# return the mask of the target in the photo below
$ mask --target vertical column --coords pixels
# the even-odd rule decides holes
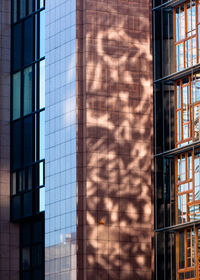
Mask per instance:
[[[2,0],[0,3],[0,279],[17,280],[19,279],[19,230],[18,226],[10,223],[10,90],[10,66],[11,34],[11,0]]]
[[[152,199],[153,193],[152,167],[153,157],[153,108],[152,67],[151,24],[151,1],[147,0],[129,1],[103,1],[85,0],[83,6],[83,110],[85,110],[85,118],[83,118],[83,131],[85,162],[83,162],[83,203],[84,212],[86,211],[83,230],[83,237],[86,248],[83,252],[84,279],[118,279],[122,280],[129,279],[152,279],[152,260],[153,252],[152,247],[153,225]]]
[[[45,161],[45,186],[46,199],[45,216],[45,264],[46,270],[45,275],[45,279],[50,279],[54,278],[76,280],[76,218],[77,214],[76,209],[76,0],[55,1],[47,0],[46,5],[46,95],[46,119],[45,136],[46,140]]]

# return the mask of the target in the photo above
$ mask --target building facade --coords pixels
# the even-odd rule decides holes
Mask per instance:
[[[76,280],[104,279],[109,280],[154,279],[154,212],[153,199],[154,195],[153,180],[153,71],[152,48],[152,5],[150,0],[54,0],[2,0],[0,6],[3,16],[1,26],[0,48],[2,53],[1,67],[0,94],[0,130],[1,134],[0,149],[1,153],[0,184],[0,279],[47,280]],[[6,260],[1,251],[6,253]]]
[[[200,238],[199,215],[200,211],[199,182],[199,161],[200,157],[199,142],[199,118],[200,68],[199,64],[200,60],[200,2],[195,0],[189,1],[179,1],[154,1],[153,11],[154,51],[154,110],[155,114],[154,118],[155,152],[155,253],[155,273],[156,279],[199,279],[200,275]]]

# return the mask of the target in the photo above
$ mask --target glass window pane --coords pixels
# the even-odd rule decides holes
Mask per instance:
[[[176,8],[176,41],[179,41],[180,37],[179,39],[179,27],[180,29],[179,20],[179,8]]]
[[[21,121],[17,121],[13,123],[12,134],[13,132],[12,141],[12,163],[13,169],[16,169],[21,167],[21,154],[22,156],[21,145],[22,141],[21,136]]]
[[[180,232],[179,233],[179,268],[184,268],[185,264],[185,244],[184,231]]]
[[[199,108],[200,110],[199,106],[195,106],[194,109],[194,129],[193,127],[194,131],[194,139],[195,141],[199,140]]]
[[[26,0],[22,0],[18,1],[20,2],[20,18],[22,18],[26,16]]]
[[[13,30],[13,56],[12,63],[13,69],[14,71],[19,69],[20,67],[21,69],[21,64],[22,44],[22,24],[20,23],[21,24],[14,25]]]
[[[44,188],[40,188],[39,191],[39,212],[45,211],[45,188],[43,187]]]
[[[190,153],[188,153],[188,179],[192,179],[192,154]]]
[[[45,107],[45,60],[42,60],[39,65],[40,65],[40,88],[39,92],[40,90],[39,107],[40,109]]]
[[[39,186],[43,186],[44,184],[44,162],[40,162],[39,165]]]
[[[196,74],[196,101],[200,101],[200,74]]]
[[[40,125],[39,124],[40,128],[39,126],[40,134],[40,138],[39,145],[40,143],[39,152],[39,158],[40,160],[45,158],[45,111],[44,111],[40,113],[39,121]]]
[[[177,114],[177,141],[180,141],[181,139],[181,111],[178,111]]]
[[[25,69],[23,74],[24,78],[24,115],[26,115],[32,112],[32,66]]]
[[[33,246],[32,249],[32,263],[33,267],[36,267],[41,266],[43,259],[43,252],[42,245],[36,245],[38,246]]]
[[[196,57],[196,52],[197,54],[196,49],[196,37],[194,38],[192,38],[191,43],[191,49],[192,61],[192,65],[195,65],[197,60]]]
[[[13,0],[13,21],[14,23],[17,22],[17,0]]]
[[[13,90],[13,120],[14,120],[20,117],[21,113],[21,72],[19,72],[13,75],[13,84],[12,82]]]
[[[44,56],[45,56],[45,11],[41,11],[43,12],[40,12],[40,58]]]
[[[12,218],[15,220],[19,219],[21,216],[21,200],[20,196],[16,196],[12,198]]]
[[[32,162],[33,154],[33,123],[32,116],[31,116],[24,119],[24,164],[30,164]]]
[[[32,189],[32,166],[30,167],[28,167],[26,171],[27,171],[27,180],[26,185],[27,183],[27,189],[30,190]]]
[[[180,109],[181,105],[181,101],[180,88],[180,84],[181,83],[177,84],[177,109]]]
[[[43,222],[41,219],[40,221],[34,222],[33,227],[33,242],[36,243],[40,242],[40,244],[43,240]]]
[[[24,217],[29,216],[33,215],[32,214],[32,192],[30,192],[25,194],[24,195]]]
[[[33,11],[33,0],[28,0],[28,14],[31,14]]]
[[[12,173],[12,195],[15,195],[16,193],[16,172]]]
[[[40,8],[43,8],[44,6],[44,0],[39,0],[40,2]]]
[[[187,5],[187,35],[188,37],[191,36],[191,28],[192,30],[191,21],[191,11],[190,2],[188,2]]]
[[[23,270],[26,270],[30,268],[30,249],[28,246],[27,248],[23,248],[22,251],[22,266]]]
[[[180,12],[180,38],[181,40],[185,38],[185,18],[184,5],[181,5]]]
[[[26,65],[32,63],[33,59],[33,40],[33,17],[31,17],[24,21],[24,65]]]
[[[25,246],[30,244],[31,240],[31,227],[29,223],[23,223],[21,228],[22,234],[22,236],[21,241],[22,239],[22,244]]]

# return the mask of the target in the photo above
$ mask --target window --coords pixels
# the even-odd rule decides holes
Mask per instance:
[[[177,279],[187,279],[194,280],[195,278],[195,261],[197,262],[197,260],[195,260],[195,254],[196,254],[195,249],[195,233],[194,229],[190,228],[191,229],[187,229],[180,231],[177,235]],[[198,242],[197,238],[196,242]]]
[[[32,86],[33,88],[32,77],[33,74],[32,70],[32,66],[27,68],[26,68],[23,73],[23,77],[24,85],[23,90],[24,90],[23,94],[24,102],[23,101],[24,109],[24,115],[26,115],[32,112]]]
[[[176,71],[179,71],[197,64],[197,49],[200,50],[199,43],[197,46],[197,31],[199,31],[199,17],[200,17],[199,13],[200,11],[199,6],[200,4],[194,0],[190,0],[180,5],[174,9],[175,17],[175,61]],[[196,5],[198,5],[197,9],[198,15],[196,19]]]
[[[191,221],[200,219],[200,172],[199,168],[200,162],[200,150],[196,150],[193,152],[189,152],[181,154],[176,157],[176,182],[177,204],[177,223],[183,223]]]
[[[13,111],[13,120],[14,120],[20,117],[21,113],[21,72],[17,72],[17,73],[13,75],[12,88],[13,86],[13,102],[12,104],[13,108],[12,113]]]
[[[33,45],[34,41],[33,24],[33,17],[31,17],[24,21],[24,35],[24,65],[30,64],[33,60],[33,52],[34,48]]]
[[[13,27],[13,57],[12,61],[13,65],[13,70],[15,71],[21,68],[21,64],[22,60],[21,58],[22,40],[22,24],[18,24]]]
[[[180,147],[193,142],[200,140],[199,124],[200,118],[200,74],[198,73],[193,76],[182,79],[176,82],[175,90],[176,94],[176,147]]]

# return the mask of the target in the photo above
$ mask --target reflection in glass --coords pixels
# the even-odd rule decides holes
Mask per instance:
[[[28,0],[28,14],[31,14],[33,11],[33,0]]]
[[[180,40],[184,39],[185,37],[185,16],[184,9],[184,5],[181,5],[180,12]]]
[[[24,38],[24,65],[30,64],[33,60],[33,41],[34,43],[33,34],[33,17],[30,17],[24,21],[24,34],[23,32]]]
[[[20,117],[21,113],[21,73],[19,72],[13,75],[13,106],[13,120],[14,120]]]
[[[13,0],[13,22],[15,23],[17,20],[17,0]]]
[[[32,112],[32,66],[29,67],[25,69],[23,74],[24,78],[24,115],[26,115]]]
[[[26,16],[26,0],[20,0],[20,18],[22,18]]]
[[[183,70],[184,66],[184,54],[183,47],[183,43],[182,43],[176,46],[176,65],[177,71],[179,71]]]
[[[17,187],[16,178],[16,172],[15,172],[13,173],[12,174],[12,195],[15,195],[17,190],[16,187]]]
[[[44,188],[40,188],[39,191],[39,212],[45,211],[45,188],[43,187]]]
[[[30,249],[28,246],[27,248],[23,248],[22,251],[22,266],[24,270],[29,269],[30,265]]]
[[[45,111],[42,111],[40,114],[39,119],[39,123],[40,123],[39,127],[40,131],[40,140],[39,155],[39,159],[44,159],[45,157]]]
[[[24,119],[24,163],[25,165],[30,163],[32,162],[33,154],[33,121],[32,116],[31,116]]]
[[[181,100],[180,87],[180,83],[181,82],[177,83],[177,109],[180,109],[181,107]]]
[[[40,109],[45,107],[45,60],[42,60],[39,65],[40,65],[39,72],[40,70],[40,88],[39,90],[40,94],[39,103],[40,103],[39,107]]]
[[[184,195],[179,195],[178,198],[178,219],[179,223],[185,223],[187,221],[186,218],[186,194],[182,194]]]
[[[199,139],[199,108],[200,110],[199,106],[195,106],[194,109],[194,141],[200,140]]]
[[[180,141],[181,139],[181,111],[178,111],[177,114],[177,141]]]
[[[180,38],[179,33],[179,8],[176,8],[176,41],[179,41]]]
[[[179,268],[184,268],[185,266],[185,244],[184,231],[180,231],[182,232],[179,232]]]
[[[45,11],[41,11],[43,12],[40,12],[40,58],[44,56],[45,56]]]
[[[13,56],[12,63],[13,69],[14,71],[19,69],[21,67],[21,63],[22,59],[21,60],[22,52],[22,25],[21,23],[13,26],[13,39],[12,37],[13,45]]]

